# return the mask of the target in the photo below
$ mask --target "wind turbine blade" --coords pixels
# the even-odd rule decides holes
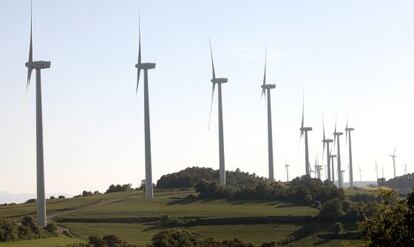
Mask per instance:
[[[215,83],[213,83],[212,90],[211,100],[210,111],[209,116],[208,129],[210,129],[210,125],[212,112],[213,103],[215,88]]]
[[[215,73],[215,69],[213,57],[213,54],[211,40],[210,42],[210,52],[212,67],[212,71],[213,79],[217,78],[216,77]],[[213,87],[214,89],[214,86]]]
[[[396,146],[395,149],[393,153],[393,155],[394,157],[397,149],[397,148]]]
[[[31,13],[30,30],[30,38],[29,51],[29,55],[28,60],[29,62],[33,62],[33,46],[32,29],[32,24],[33,20],[32,15],[32,1],[31,4]],[[28,68],[27,80],[26,93],[28,89],[28,88],[30,84],[31,76],[32,72],[32,68]]]
[[[138,60],[138,65],[140,65],[142,61],[141,62],[142,57],[141,52],[141,34],[140,19],[140,15],[139,17],[139,39]],[[139,68],[137,68],[138,72],[137,70],[137,80],[136,93],[138,93],[138,88],[139,84],[140,76],[141,69]]]
[[[322,115],[323,132],[323,153],[322,157],[324,157],[325,147],[325,145],[327,145],[325,142],[326,138],[325,133],[324,120]]]
[[[348,134],[351,134],[347,132],[349,132],[348,129],[348,120],[347,118],[345,133],[346,131],[346,143],[348,143]]]
[[[305,106],[304,101],[304,97],[303,97],[302,112],[301,128],[301,129],[304,128],[304,110]],[[305,131],[301,130],[301,139],[302,137],[304,132]]]
[[[266,76],[267,72],[266,74],[267,70],[266,72],[267,66],[267,48],[265,48],[265,57],[264,70],[264,74],[262,88],[262,97],[265,93],[265,89],[264,87],[266,83]]]

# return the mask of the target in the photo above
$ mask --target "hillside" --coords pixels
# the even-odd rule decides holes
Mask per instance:
[[[406,195],[412,192],[414,188],[414,173],[410,173],[412,174],[408,174],[401,176],[399,176],[389,180],[385,181],[383,185],[394,189],[398,191],[399,191],[400,194],[405,195]]]
[[[57,222],[67,237],[53,238],[41,240],[20,241],[0,244],[3,246],[39,246],[36,241],[41,241],[43,246],[56,246],[56,241],[62,241],[62,244],[77,242],[85,242],[91,234],[100,236],[114,234],[131,244],[143,246],[149,243],[153,235],[164,229],[182,229],[199,234],[203,238],[213,237],[217,239],[231,239],[235,237],[257,244],[265,242],[295,239],[289,246],[311,246],[320,240],[313,238],[317,234],[330,229],[331,224],[318,223],[314,219],[319,210],[311,207],[288,203],[260,201],[256,202],[217,200],[200,200],[193,197],[194,191],[157,190],[155,199],[151,201],[145,200],[142,191],[136,191],[113,193],[68,199],[62,199],[48,200],[48,211],[49,221]],[[0,218],[18,219],[25,215],[35,215],[35,204],[20,204],[15,206],[0,207]],[[323,246],[338,246],[339,240],[324,241]],[[344,227],[349,230],[355,229],[355,224],[349,224]]]

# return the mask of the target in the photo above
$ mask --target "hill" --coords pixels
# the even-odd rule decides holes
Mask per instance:
[[[157,190],[156,197],[152,202],[145,199],[142,191],[136,191],[113,193],[68,199],[62,199],[48,200],[48,212],[49,220],[57,223],[69,238],[62,239],[62,243],[85,242],[91,234],[101,236],[109,234],[114,234],[132,244],[143,246],[149,243],[153,235],[164,229],[182,229],[199,234],[203,238],[213,237],[217,239],[231,239],[235,237],[257,244],[264,242],[290,240],[294,246],[311,246],[315,241],[314,236],[319,233],[330,229],[331,224],[323,224],[313,220],[320,210],[307,206],[303,206],[289,203],[258,201],[259,202],[216,200],[201,200],[194,198],[194,191],[175,191]],[[13,206],[0,207],[0,218],[12,219],[16,220],[25,215],[35,216],[35,204],[20,204]],[[43,241],[41,246],[56,246],[57,239],[53,238],[45,240],[20,241],[1,244],[4,246],[29,246],[37,241]],[[325,246],[338,246],[339,240],[326,241]],[[350,230],[355,229],[355,224],[347,224],[346,229]],[[295,241],[301,241],[299,245],[294,245]]]
[[[399,191],[400,194],[405,195],[406,195],[412,192],[414,188],[414,173],[410,173],[412,174],[408,174],[401,176],[396,177],[392,179],[388,180],[383,183],[383,186],[386,186],[394,189],[398,191]]]
[[[195,235],[182,235],[186,237],[195,236],[206,241],[211,237],[219,241],[236,238],[260,247],[264,243],[275,243],[266,246],[312,246],[316,244],[320,246],[339,246],[342,241],[360,243],[356,222],[363,213],[369,213],[377,197],[375,189],[367,191],[361,188],[337,189],[332,183],[304,176],[296,178],[287,183],[268,181],[263,178],[237,170],[233,172],[228,172],[228,186],[224,187],[218,184],[218,172],[212,169],[192,167],[179,172],[163,176],[157,183],[154,200],[145,200],[143,190],[133,189],[128,185],[111,185],[106,193],[84,191],[82,195],[72,198],[51,199],[47,201],[47,209],[48,221],[58,224],[58,236],[46,239],[21,241],[2,243],[1,246],[46,246],[70,246],[74,243],[87,243],[90,236],[99,236],[114,235],[136,246],[145,246],[151,243],[154,236],[166,230],[184,230]],[[0,206],[0,218],[10,221],[20,221],[25,216],[35,217],[36,212],[34,203]],[[341,221],[344,227],[344,234],[332,234],[334,222]]]

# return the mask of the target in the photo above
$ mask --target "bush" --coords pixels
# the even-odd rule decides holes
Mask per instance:
[[[107,189],[105,193],[123,192],[127,191],[131,191],[132,189],[132,184],[128,184],[120,185],[121,184],[116,185],[112,184],[113,185],[110,185],[108,189]]]
[[[319,216],[322,220],[331,222],[337,220],[341,219],[345,214],[345,213],[342,207],[342,202],[341,200],[336,198],[329,201],[325,203],[322,207],[320,211]]]
[[[57,225],[54,223],[49,223],[46,228],[47,231],[52,234],[56,234],[57,232]]]

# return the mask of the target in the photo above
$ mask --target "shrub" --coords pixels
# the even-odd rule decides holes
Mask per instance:
[[[54,223],[49,223],[46,228],[47,231],[52,234],[56,234],[57,230],[57,225]]]

